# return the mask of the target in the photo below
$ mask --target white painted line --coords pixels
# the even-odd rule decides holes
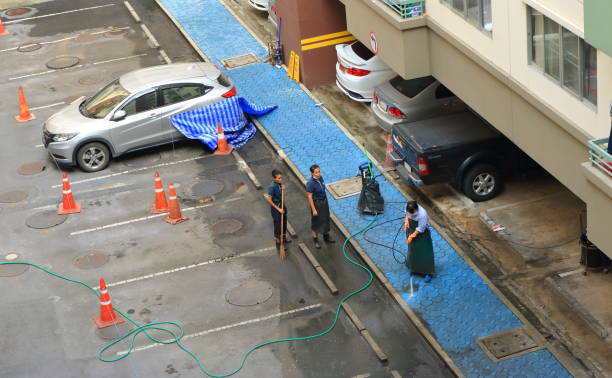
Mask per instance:
[[[581,268],[579,269],[578,269],[561,273],[558,274],[559,277],[562,278],[572,275],[576,274],[583,271],[583,269]]]
[[[68,235],[70,236],[75,236],[83,234],[117,227],[139,222],[156,218],[164,216],[167,216],[166,212],[161,214],[156,214],[134,219],[124,221],[106,225],[78,231],[73,232]],[[216,202],[208,203],[209,204],[195,206],[186,208],[180,211],[185,212],[192,211],[198,209],[212,206],[216,204]],[[240,198],[232,198],[222,202],[225,203],[232,202],[242,199]]]
[[[171,64],[172,62],[172,61],[165,51],[164,49],[160,49],[159,52],[159,53],[162,57],[166,64]]]
[[[77,35],[69,37],[68,37],[56,40],[43,42],[33,42],[29,44],[37,44],[37,43],[41,45],[52,44],[71,40],[75,39],[79,36]],[[19,46],[16,47],[8,48],[0,50],[0,53],[3,52],[18,50]],[[90,33],[90,34],[94,35],[106,33],[107,32],[111,30],[106,29],[108,30],[104,30]],[[130,27],[114,27],[111,29],[116,31],[120,30],[123,30],[130,29]]]
[[[58,102],[60,103],[56,103],[42,106],[34,107],[30,108],[30,110],[36,110],[48,108],[57,106],[62,105],[66,105],[66,103],[64,102]]]
[[[185,163],[205,158],[213,155],[204,155],[177,161],[165,163],[161,163],[153,166],[137,168],[132,170],[128,170],[107,175],[94,177],[86,179],[71,181],[71,185],[79,184],[89,182],[101,180],[122,175],[129,174],[142,171],[168,166]],[[52,185],[51,189],[52,188],[58,188],[62,186],[62,184]]]
[[[185,266],[169,270],[159,272],[129,279],[112,283],[107,284],[107,287],[117,286],[135,282],[147,279],[166,275],[186,270],[208,265],[216,263],[230,261],[252,255],[274,250],[276,247],[268,247],[256,250],[234,255],[222,257],[217,258],[206,261]],[[94,287],[94,289],[98,290],[98,287]]]
[[[111,4],[107,4],[98,6],[83,8],[67,11],[54,13],[45,15],[37,16],[8,21],[4,22],[4,24],[9,24],[21,22],[30,20],[35,19],[45,18],[54,16],[79,12],[96,9],[113,6],[116,4],[112,3]]]
[[[146,25],[142,24],[140,26],[146,36],[151,42],[152,46],[156,49],[160,47],[160,46],[157,40]]]
[[[140,18],[134,9],[128,1],[124,1],[124,4],[134,19],[137,23],[141,23],[141,19]]]
[[[323,305],[319,303],[287,311],[266,316],[232,324],[211,329],[192,334],[186,335],[181,339],[184,340],[219,332],[238,327],[257,323],[290,315],[318,308],[319,308]],[[132,351],[141,351],[168,344],[154,343],[143,347],[136,348]],[[117,352],[118,357],[128,352],[126,351]],[[163,341],[167,342],[173,341],[171,339]]]
[[[42,144],[37,145],[33,146],[36,148],[41,148],[45,146]]]
[[[149,55],[146,53],[142,53],[144,54],[139,54],[130,56],[112,59],[103,61],[95,62],[94,61],[93,65],[103,64],[113,62],[130,59],[134,58]]]

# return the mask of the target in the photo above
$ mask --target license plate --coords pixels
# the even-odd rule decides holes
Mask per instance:
[[[406,162],[404,162],[404,166],[406,170],[410,173],[412,172],[411,166]]]

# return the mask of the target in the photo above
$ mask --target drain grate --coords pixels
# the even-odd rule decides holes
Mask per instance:
[[[25,14],[33,10],[33,8],[23,7],[19,7],[21,8],[15,8],[7,10],[4,14],[11,17],[20,16]]]
[[[100,267],[106,264],[109,260],[109,255],[107,254],[96,252],[95,252],[84,255],[75,258],[73,262],[75,266],[81,269],[91,269]]]
[[[64,69],[72,67],[77,65],[80,61],[79,57],[71,56],[61,56],[50,60],[46,64],[47,67],[51,69]]]
[[[327,184],[327,188],[332,195],[334,199],[339,199],[349,197],[361,193],[362,184],[361,177],[357,176]]]
[[[185,196],[192,199],[198,199],[210,197],[223,191],[225,187],[224,183],[218,180],[210,179],[206,179],[202,180],[197,180],[193,183],[186,185],[184,191]]]
[[[229,69],[233,69],[244,66],[254,64],[259,62],[259,58],[253,53],[247,54],[229,58],[223,59],[222,58],[221,62],[225,68]]]
[[[222,219],[214,223],[210,228],[213,233],[220,234],[232,234],[241,230],[243,226],[243,222],[237,219],[233,218],[225,218],[227,219]]]
[[[268,283],[253,281],[244,283],[239,286],[232,289],[226,293],[226,301],[231,304],[238,306],[254,306],[265,302],[270,299],[273,293],[272,288]]]
[[[26,225],[31,228],[38,229],[45,229],[53,227],[62,224],[67,219],[68,215],[61,215],[56,213],[56,210],[48,210],[46,211],[39,212],[32,215],[26,219]]]
[[[42,47],[42,45],[38,43],[31,43],[27,44],[24,44],[17,47],[17,51],[22,52],[30,52],[38,50]]]
[[[25,191],[11,191],[7,192],[4,192],[0,193],[0,203],[18,203],[27,199],[28,195]]]
[[[529,336],[524,327],[521,326],[481,338],[476,340],[477,344],[483,349],[490,359],[496,362],[499,361],[511,358],[541,349],[541,347]]]
[[[30,267],[28,265],[16,264],[9,264],[7,265],[0,265],[0,277],[12,277],[20,275],[27,271]],[[3,262],[17,262],[21,260],[19,255],[15,253],[11,253],[6,255]]]
[[[17,173],[21,175],[32,175],[40,173],[44,171],[47,167],[45,162],[41,161],[36,161],[38,162],[33,162],[22,165],[17,169]]]

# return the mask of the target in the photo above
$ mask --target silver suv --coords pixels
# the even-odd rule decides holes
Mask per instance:
[[[94,172],[103,170],[109,165],[110,159],[131,151],[168,143],[184,138],[173,126],[169,117],[174,114],[195,108],[202,107],[235,95],[236,91],[230,79],[221,73],[219,69],[210,63],[180,63],[139,69],[123,75],[89,98],[79,98],[50,117],[43,126],[43,142],[45,147],[57,162],[67,165],[77,165],[86,172]]]

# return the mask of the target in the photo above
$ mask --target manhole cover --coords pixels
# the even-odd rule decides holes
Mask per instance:
[[[71,96],[64,99],[64,103],[67,104],[69,104],[82,97],[84,96]]]
[[[192,184],[185,187],[184,193],[188,197],[195,199],[210,197],[223,191],[225,187],[224,183],[220,181],[212,179],[205,179],[203,180],[199,180]]]
[[[64,69],[72,67],[76,65],[80,62],[80,58],[73,56],[62,56],[53,59],[47,62],[46,66],[51,69]]]
[[[339,199],[344,198],[355,195],[360,193],[362,188],[361,176],[357,176],[327,184],[327,187],[332,195],[333,199]]]
[[[111,38],[117,36],[123,35],[127,33],[127,29],[121,29],[113,28],[103,34],[103,36],[107,38]]]
[[[161,160],[161,153],[147,152],[144,153],[129,155],[124,159],[124,164],[130,167],[145,167],[149,165],[155,164]]]
[[[10,191],[8,192],[4,192],[0,193],[0,203],[17,203],[27,199],[28,195],[27,192],[21,191]]]
[[[106,264],[109,260],[109,255],[102,253],[94,252],[75,258],[73,262],[75,266],[81,269],[91,269],[100,267]]]
[[[246,282],[232,289],[226,293],[226,301],[231,304],[239,306],[252,306],[266,302],[273,294],[272,288],[269,284],[262,282]]]
[[[100,38],[100,34],[82,33],[78,35],[73,39],[77,42],[90,42],[96,40]]]
[[[540,349],[536,342],[525,332],[524,327],[515,328],[478,339],[476,341],[492,360],[501,360],[509,358],[519,354],[523,354]]]
[[[26,225],[31,228],[38,229],[45,229],[53,227],[63,223],[67,219],[68,215],[60,215],[56,213],[56,210],[47,210],[32,215],[26,219]]]
[[[29,269],[29,266],[24,264],[7,264],[5,265],[0,265],[0,277],[12,277],[17,276],[22,274]],[[4,260],[0,260],[0,262],[18,262],[20,255],[13,253],[6,255]]]
[[[222,219],[214,223],[210,228],[214,233],[221,234],[232,234],[242,229],[243,225],[243,222],[237,219],[231,218]]]
[[[94,75],[90,75],[84,76],[78,79],[78,83],[82,85],[86,85],[87,86],[97,84],[104,81],[104,76],[95,74]]]
[[[22,52],[30,52],[35,51],[41,48],[42,46],[41,44],[37,43],[28,43],[30,44],[26,44],[20,45],[17,49],[17,51]]]
[[[113,340],[117,339],[130,331],[131,329],[130,325],[126,322],[120,324],[99,329],[100,328],[96,328],[95,332],[98,337],[104,340]]]
[[[7,10],[5,13],[6,16],[12,16],[10,17],[18,16],[22,15],[31,11],[32,9],[33,8],[21,7],[19,8],[15,8]]]
[[[252,64],[259,62],[259,58],[253,53],[243,55],[229,58],[220,60],[221,62],[227,69],[231,69]]]
[[[46,163],[42,161],[37,161],[39,162],[33,162],[25,164],[21,166],[17,169],[17,173],[21,175],[32,175],[40,173],[46,169],[47,168]]]

